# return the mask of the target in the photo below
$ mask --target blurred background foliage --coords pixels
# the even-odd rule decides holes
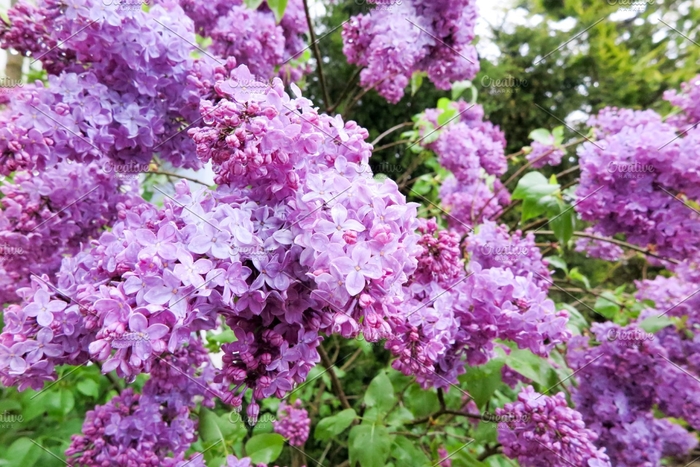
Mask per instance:
[[[510,153],[529,144],[528,133],[536,128],[553,128],[570,117],[579,117],[576,122],[586,121],[582,117],[609,106],[667,111],[671,108],[660,100],[664,91],[675,88],[700,72],[700,6],[697,2],[685,0],[630,5],[631,0],[522,0],[509,3],[499,2],[492,8],[509,12],[501,23],[481,26],[487,34],[477,34],[478,50],[495,49],[501,52],[497,57],[480,54],[481,71],[473,81],[479,92],[478,102],[484,106],[487,116],[505,132]],[[436,90],[427,78],[418,92],[413,95],[409,92],[397,106],[390,106],[374,92],[367,93],[352,109],[346,110],[347,97],[339,107],[340,111],[370,130],[371,138],[400,123],[410,121],[413,115],[435,105],[439,97],[448,96],[449,92]],[[357,92],[356,67],[347,64],[342,53],[342,40],[339,28],[319,41],[331,96],[334,100],[339,98],[350,82]],[[326,3],[327,13],[318,18],[317,35],[321,37],[347,20],[349,16],[366,10],[366,6],[352,1]],[[308,91],[314,102],[321,103],[317,75],[308,79]],[[515,80],[519,85],[501,89],[487,86],[495,80]],[[395,152],[385,150],[376,160],[395,157]],[[547,109],[551,115],[538,108],[535,104]],[[481,10],[484,16],[493,16]]]

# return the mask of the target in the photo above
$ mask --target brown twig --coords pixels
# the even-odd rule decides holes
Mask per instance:
[[[580,165],[576,165],[557,174],[555,174],[555,177],[558,179],[564,176],[574,172],[580,169]]]
[[[324,106],[328,109],[331,104],[330,98],[326,84],[325,78],[322,65],[322,58],[314,30],[313,23],[310,13],[307,0],[303,0],[304,7],[313,51],[317,64],[317,69],[324,100]]]
[[[354,86],[356,80],[360,73],[362,69],[358,68],[354,73],[341,93],[341,94],[336,103],[329,108],[327,108],[327,113],[331,113],[335,111],[340,105],[345,98],[346,98],[350,91]]]
[[[488,419],[488,418],[478,414],[473,414],[447,409],[440,409],[435,413],[410,422],[406,423],[406,426],[411,426],[420,424],[428,422],[433,420],[443,415],[449,414],[450,415],[461,416],[469,418],[478,419],[484,421],[493,421]]]
[[[374,153],[396,146],[410,142],[410,140],[400,140],[390,143],[374,148],[372,152]]]
[[[327,353],[323,346],[319,345],[318,350],[321,357],[322,363],[326,368],[328,372],[337,397],[338,397],[344,409],[352,408],[349,403],[343,390],[341,383],[333,369],[334,363],[331,362]]]
[[[373,141],[372,141],[371,145],[374,146],[380,141],[387,136],[397,130],[403,128],[407,126],[412,126],[415,124],[412,122],[405,122],[391,128],[387,130],[381,134]]]
[[[355,352],[343,365],[340,369],[342,371],[346,371],[350,366],[359,356],[362,352],[363,348],[358,348]]]
[[[664,257],[651,252],[648,250],[629,243],[611,238],[594,235],[583,232],[574,232],[573,235],[577,237],[581,237],[615,244],[652,257],[675,264],[680,264],[679,260]],[[535,234],[546,235],[554,235],[554,231],[546,231],[540,230],[535,232]]]
[[[204,186],[208,186],[203,182],[199,180],[186,176],[173,173],[166,172],[160,171],[150,171],[146,172],[147,177],[150,174],[159,175],[163,175],[169,177],[175,177],[193,182]]]

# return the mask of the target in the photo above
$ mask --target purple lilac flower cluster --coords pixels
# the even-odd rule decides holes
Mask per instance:
[[[250,387],[256,400],[275,395],[282,398],[320,360],[317,351],[321,331],[354,338],[360,331],[372,342],[391,333],[384,317],[399,313],[404,285],[415,270],[419,253],[415,205],[406,203],[394,182],[372,180],[367,163],[371,147],[363,141],[368,133],[353,123],[317,114],[306,98],[291,99],[284,91],[282,81],[277,78],[262,99],[234,93],[202,107],[214,109],[211,126],[193,130],[193,136],[213,130],[226,131],[223,124],[247,121],[246,112],[258,105],[265,110],[260,132],[244,131],[250,153],[268,164],[246,164],[243,173],[237,163],[218,165],[220,178],[231,170],[241,174],[214,192],[206,189],[194,194],[182,183],[161,210],[147,204],[133,206],[112,229],[75,257],[65,258],[57,279],[57,292],[38,279],[19,293],[25,302],[6,311],[6,330],[0,337],[5,358],[1,371],[3,383],[37,387],[53,376],[54,365],[86,361],[88,357],[103,363],[103,372],[115,370],[124,378],[151,371],[161,352],[178,350],[192,332],[215,328],[222,316],[237,335],[237,341],[222,346],[224,367],[213,380],[223,386],[218,391],[224,401],[240,408],[244,391]],[[215,88],[225,90],[251,74],[242,66],[228,80],[217,83]],[[30,353],[30,342],[59,345],[48,355]],[[256,419],[260,406],[254,401],[248,405],[248,417]],[[295,179],[278,173],[293,163]]]
[[[700,247],[692,239],[700,235],[700,216],[684,203],[700,199],[700,129],[692,129],[679,135],[677,127],[667,122],[662,122],[661,117],[651,111],[638,112],[626,110],[606,109],[589,122],[600,137],[597,142],[585,142],[578,150],[581,168],[581,182],[577,191],[578,201],[576,208],[584,220],[594,222],[593,232],[607,236],[623,233],[629,242],[652,249],[666,257],[683,259],[696,256],[700,251]]]
[[[614,107],[605,107],[598,114],[590,117],[587,123],[594,131],[596,138],[602,138],[617,134],[628,127],[635,127],[661,124],[663,121],[662,117],[656,112],[652,110],[645,110],[641,111]]]
[[[418,258],[418,266],[412,280],[425,284],[434,281],[443,286],[447,286],[464,271],[464,264],[459,246],[460,238],[456,232],[445,230],[440,230],[435,220],[419,219],[418,232],[422,234],[418,243],[423,248],[423,252]]]
[[[580,252],[585,252],[586,256],[589,257],[596,258],[608,261],[619,261],[624,255],[624,250],[618,245],[608,242],[585,237],[581,237],[576,240],[575,247],[575,251]],[[588,234],[595,235],[595,231],[589,227],[584,232]]]
[[[664,93],[664,99],[681,109],[682,113],[679,117],[678,123],[693,125],[700,120],[700,74],[687,82],[681,84],[681,91],[673,90],[669,90]]]
[[[590,429],[596,432],[615,466],[624,467],[640,466],[653,467],[658,465],[662,457],[676,457],[685,455],[697,445],[697,440],[682,427],[655,415],[657,411],[669,417],[682,418],[695,430],[700,424],[700,382],[688,370],[668,359],[669,353],[655,336],[647,333],[633,325],[624,328],[612,323],[592,325],[597,344],[593,344],[584,336],[576,336],[569,342],[568,361],[578,380],[586,383],[579,385],[573,395],[577,409]]]
[[[192,339],[187,346],[159,360],[153,367],[150,378],[145,384],[141,395],[135,393],[129,388],[103,406],[99,406],[87,413],[82,435],[74,435],[65,455],[76,465],[95,465],[172,467],[186,465],[204,467],[203,457],[196,453],[186,462],[185,453],[195,439],[196,423],[189,415],[196,402],[195,397],[204,398],[204,405],[211,405],[211,398],[204,389],[212,368],[207,364],[201,374],[195,374],[196,370],[208,361],[207,353],[199,341]]]
[[[439,128],[440,132],[436,140],[426,144],[427,148],[435,152],[441,165],[452,172],[440,188],[441,203],[449,212],[447,218],[450,228],[464,235],[470,231],[472,226],[476,225],[500,212],[511,201],[508,192],[503,186],[498,177],[504,174],[507,168],[505,153],[506,139],[499,127],[484,119],[484,111],[480,105],[469,104],[461,100],[452,104],[457,115],[442,126],[438,124],[438,118],[446,109],[427,109],[423,118],[430,124],[420,130],[428,137],[435,131],[431,128]]]
[[[103,228],[110,225],[132,205],[139,202],[141,197],[120,193],[118,180],[111,174],[104,172],[97,163],[88,164],[63,162],[34,174],[30,172],[15,172],[12,183],[1,185],[0,214],[0,303],[11,303],[18,300],[16,290],[29,285],[30,275],[48,275],[51,279],[59,268],[64,255],[77,253],[83,244],[98,236]]]
[[[698,281],[685,271],[681,269],[672,277],[657,276],[654,280],[637,281],[638,292],[635,297],[639,300],[650,300],[655,304],[641,312],[638,320],[642,320],[655,316],[676,317],[681,319],[677,324],[663,328],[655,334],[661,345],[666,349],[669,359],[675,363],[686,368],[696,375],[700,375],[700,296],[697,292],[698,288]]]
[[[452,467],[452,461],[451,461],[449,452],[445,448],[441,446],[438,450],[437,455],[438,453],[438,458],[439,464],[437,464],[441,467]]]
[[[354,16],[343,28],[343,50],[349,63],[363,67],[361,74],[361,85],[366,88],[373,87],[390,102],[396,103],[403,97],[405,88],[414,73],[425,72],[431,81],[440,89],[449,89],[452,82],[473,78],[480,68],[476,50],[471,43],[474,37],[474,28],[477,16],[476,5],[473,0],[462,0],[449,2],[444,0],[407,0],[400,2],[392,2],[391,8],[375,8],[371,13]]]
[[[195,38],[192,23],[178,5],[168,0],[152,6],[148,13],[138,9],[119,9],[119,2],[108,4],[99,0],[76,0],[67,4],[56,0],[42,0],[36,7],[19,4],[9,10],[10,23],[0,30],[0,45],[37,57],[49,72],[49,87],[31,86],[19,93],[3,119],[5,124],[0,137],[0,171],[5,174],[21,168],[50,166],[63,159],[88,161],[107,156],[118,161],[148,164],[155,153],[176,166],[198,167],[199,163],[193,154],[193,144],[181,130],[183,122],[190,122],[198,118],[199,95],[187,83],[187,74],[192,65],[191,54]],[[36,17],[47,19],[40,28]]]
[[[502,409],[496,409],[496,414],[508,420],[498,424],[498,440],[503,446],[503,451],[506,456],[517,460],[524,467],[558,467],[564,465],[576,467],[611,467],[610,460],[603,449],[599,449],[595,443],[598,437],[593,431],[587,428],[580,413],[568,407],[565,394],[560,392],[553,397],[537,393],[532,386],[526,386],[519,394],[516,402],[506,404]]]
[[[531,276],[536,284],[546,292],[552,283],[547,261],[543,259],[540,249],[536,246],[534,233],[530,232],[523,237],[522,232],[518,230],[511,235],[506,225],[498,225],[494,222],[486,221],[469,234],[465,241],[466,249],[471,265],[477,265],[481,269],[486,269],[498,267],[510,270],[516,276]]]
[[[211,52],[224,58],[235,57],[238,63],[247,65],[252,73],[262,80],[272,78],[276,73],[286,82],[297,82],[308,69],[302,66],[295,66],[292,61],[301,57],[301,53],[306,49],[304,36],[309,31],[302,0],[292,0],[287,3],[284,15],[278,25],[274,15],[265,1],[256,9],[249,9],[242,0],[218,0],[207,2],[196,0],[180,0],[180,4],[188,15],[194,22],[197,34],[212,38]]]
[[[535,140],[531,145],[531,150],[526,157],[533,168],[537,169],[546,166],[544,165],[556,166],[560,164],[563,158],[566,153],[565,150],[555,145],[552,136],[552,141],[549,145]]]
[[[504,207],[510,204],[510,194],[498,178],[490,180],[482,179],[471,185],[464,185],[451,174],[445,181],[440,188],[441,205],[450,212],[446,217],[450,229],[464,235],[472,231],[473,227],[488,219],[494,218],[503,212]]]
[[[397,358],[393,363],[394,368],[406,374],[413,374],[424,388],[432,386],[448,389],[458,376],[466,371],[465,365],[474,366],[483,364],[493,357],[496,339],[510,340],[540,356],[547,356],[554,346],[567,340],[571,334],[566,330],[567,316],[566,311],[556,311],[554,304],[534,282],[532,275],[515,277],[509,269],[495,268],[481,270],[477,265],[468,277],[464,272],[443,288],[435,282],[423,283],[416,282],[407,287],[408,315],[392,317],[393,336],[385,344]]]
[[[504,174],[507,169],[507,161],[505,155],[506,140],[504,135],[498,126],[484,119],[484,111],[482,105],[472,104],[460,100],[451,104],[456,113],[455,117],[442,127],[438,123],[439,116],[444,113],[446,109],[426,109],[424,118],[436,128],[441,127],[438,139],[429,146],[437,155],[442,166],[451,171],[460,182],[467,185],[473,184],[485,174],[499,176]]]
[[[306,410],[302,408],[301,400],[297,400],[294,404],[288,404],[282,400],[277,413],[277,421],[273,421],[273,427],[275,432],[285,437],[292,446],[303,446],[307,439],[308,439],[311,421]]]
[[[38,5],[28,2],[18,2],[7,12],[8,22],[3,18],[0,31],[0,43],[3,49],[10,47],[27,55],[39,57],[48,73],[56,75],[65,69],[76,57],[75,51],[68,48],[58,47],[62,37],[55,37],[56,31],[52,31],[52,27],[63,13],[59,2],[55,0],[45,0]]]

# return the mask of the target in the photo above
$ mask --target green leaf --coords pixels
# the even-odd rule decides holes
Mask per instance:
[[[199,416],[199,433],[203,441],[207,443],[214,443],[220,441],[224,441],[224,438],[219,426],[217,419],[217,415],[213,412],[203,407],[202,406]]]
[[[374,407],[370,408],[364,412],[361,418],[363,423],[375,423],[379,421],[381,415],[378,409]]]
[[[422,450],[418,448],[414,442],[403,436],[397,436],[394,442],[392,453],[392,457],[397,460],[399,465],[409,467],[424,467],[431,464],[428,458]]]
[[[421,87],[423,83],[424,77],[428,75],[426,74],[428,73],[417,71],[412,74],[411,81],[412,96],[413,95],[415,95]]]
[[[392,441],[391,437],[388,431],[384,426],[371,424],[355,425],[350,431],[348,444],[350,465],[354,467],[358,462],[361,467],[384,467],[391,451]]]
[[[539,199],[546,195],[550,195],[558,191],[559,191],[559,185],[554,185],[550,184],[547,178],[539,172],[534,171],[528,173],[520,179],[516,188],[512,196],[513,199]]]
[[[561,258],[557,256],[549,256],[545,258],[544,258],[550,265],[562,270],[568,273],[568,268],[566,262]]]
[[[444,97],[439,99],[437,104],[437,108],[443,110],[447,110],[452,102],[450,99]]]
[[[477,459],[464,448],[464,444],[463,444],[453,448],[448,448],[448,453],[452,454],[448,457],[453,461],[452,463],[453,467],[487,467],[487,465]]]
[[[38,461],[42,454],[42,449],[31,441],[30,438],[23,437],[14,441],[4,453],[2,454],[3,458],[9,461],[8,466],[15,467],[31,467]]]
[[[534,199],[525,199],[522,206],[521,210],[522,222],[538,217],[546,211],[546,207],[541,204],[538,200]]]
[[[404,402],[407,408],[418,418],[426,416],[437,411],[440,407],[437,395],[434,391],[424,390],[417,384],[412,384],[405,393]]]
[[[564,135],[564,126],[557,126],[552,130],[552,134],[554,138],[554,141],[556,145],[561,145],[563,141]]]
[[[215,335],[209,335],[208,340],[221,344],[234,342],[237,340],[233,330],[227,329]]]
[[[247,456],[251,458],[253,464],[262,463],[267,464],[275,461],[281,453],[285,442],[284,438],[278,434],[260,434],[252,437],[245,443],[245,449]]]
[[[620,310],[620,306],[615,303],[616,297],[610,292],[606,291],[601,294],[602,296],[597,298],[594,306],[594,310],[603,316],[609,319],[616,317]]]
[[[90,396],[96,399],[99,395],[99,387],[97,383],[93,380],[89,379],[84,379],[75,384],[78,391],[87,396]]]
[[[497,388],[501,382],[501,369],[505,362],[501,359],[494,359],[483,365],[475,367],[470,367],[464,375],[460,376],[459,380],[466,384],[467,390],[474,400],[478,407],[483,408],[489,401]]]
[[[574,232],[575,222],[574,210],[560,199],[556,199],[555,207],[548,209],[549,224],[558,240],[562,245],[566,245],[572,237]]]
[[[458,81],[452,84],[452,100],[454,101],[458,100],[467,89],[473,88],[472,82],[468,80]]]
[[[382,372],[374,378],[369,385],[364,397],[365,404],[369,407],[376,407],[378,410],[386,412],[393,407],[395,400],[393,385],[385,372]]]
[[[645,331],[652,333],[655,333],[664,328],[674,324],[672,320],[668,317],[664,316],[651,316],[651,317],[644,319],[638,326]]]
[[[21,412],[22,406],[20,402],[16,400],[12,399],[2,399],[0,402],[0,412]]]
[[[411,411],[410,411],[405,407],[400,406],[395,409],[391,411],[386,419],[387,425],[395,427],[402,426],[416,418]]]
[[[49,406],[51,405],[49,399],[52,398],[59,397],[55,391],[45,390],[41,393],[33,393],[33,391],[28,391],[22,395],[27,397],[23,397],[23,407],[22,416],[24,421],[28,422],[48,411]],[[34,396],[34,400],[30,398]]]
[[[267,0],[267,3],[274,15],[277,23],[279,23],[284,15],[287,6],[288,0]]]
[[[458,113],[457,109],[451,107],[446,109],[438,116],[437,120],[438,126],[444,126],[456,117]]]
[[[578,267],[572,268],[568,275],[571,280],[580,282],[584,284],[586,289],[590,289],[591,285],[589,279],[579,271]]]
[[[247,8],[255,10],[256,9],[261,5],[263,0],[244,0]]]
[[[584,329],[589,329],[589,324],[580,312],[574,307],[566,303],[562,303],[557,305],[557,309],[565,309],[569,315],[569,319],[567,323],[567,327],[576,335],[581,335]]]
[[[320,420],[316,426],[314,433],[314,437],[322,441],[325,441],[340,434],[351,425],[356,416],[356,412],[352,409],[346,409],[333,416],[324,418],[325,419]]]
[[[427,174],[420,177],[413,185],[412,190],[421,195],[427,195],[432,190],[433,184],[433,178]]]
[[[543,386],[547,384],[549,374],[551,369],[545,360],[535,355],[529,350],[514,349],[505,359],[506,364],[515,371]]]
[[[491,443],[497,443],[497,423],[479,423],[479,424],[473,435],[475,440],[480,444]]]
[[[430,157],[429,157],[424,161],[424,165],[429,168],[435,171],[439,171],[442,167],[439,162],[437,158],[438,157],[432,156]]]
[[[532,131],[529,135],[529,138],[533,140],[539,142],[543,144],[551,144],[552,140],[552,136],[550,132],[545,129],[541,128]]]
[[[61,408],[63,415],[70,413],[73,409],[75,405],[75,398],[73,392],[69,389],[65,388],[60,391],[60,400]]]
[[[227,414],[224,414],[217,417],[218,426],[224,438],[229,441],[235,443],[244,439],[248,434],[247,415],[243,412],[238,412],[232,411]]]

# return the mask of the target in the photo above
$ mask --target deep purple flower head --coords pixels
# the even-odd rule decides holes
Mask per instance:
[[[572,396],[577,409],[590,429],[598,434],[601,445],[606,447],[613,464],[628,467],[640,465],[657,465],[662,457],[668,455],[679,456],[684,455],[697,444],[697,440],[683,428],[673,424],[669,419],[657,418],[661,414],[686,420],[691,427],[696,427],[700,422],[697,399],[700,383],[690,370],[669,359],[667,350],[661,346],[658,337],[632,325],[623,328],[613,323],[593,324],[592,331],[597,342],[593,344],[584,336],[576,336],[569,342],[568,360],[578,379],[587,383],[579,385]]]
[[[463,0],[455,2],[437,1],[408,0],[378,6],[369,13],[356,15],[343,27],[343,50],[349,62],[363,68],[361,75],[361,85],[366,88],[373,87],[390,102],[396,103],[403,97],[405,88],[414,73],[424,72],[439,89],[449,89],[452,82],[473,78],[480,69],[475,48],[470,44],[474,37],[474,26],[476,22],[476,4],[470,0]]]
[[[301,400],[297,400],[294,404],[288,404],[284,401],[281,402],[277,414],[277,420],[273,423],[274,431],[285,437],[292,446],[303,446],[308,438],[311,421],[306,410],[302,408]]]
[[[598,438],[594,432],[587,428],[579,412],[568,407],[565,394],[560,392],[554,396],[548,396],[535,392],[532,386],[527,386],[519,393],[517,402],[507,404],[501,409],[496,409],[496,414],[506,420],[498,424],[498,440],[503,445],[504,455],[517,460],[523,467],[558,467],[562,465],[569,465],[579,467],[610,467],[611,463],[604,449],[599,449],[595,444]]]

